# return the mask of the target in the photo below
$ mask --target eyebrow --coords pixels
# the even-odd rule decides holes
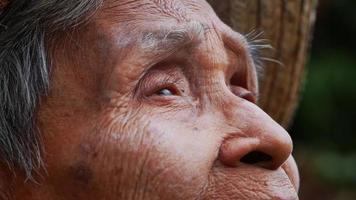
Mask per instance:
[[[154,59],[162,60],[177,52],[182,49],[192,47],[197,43],[203,40],[206,33],[210,31],[207,25],[200,22],[192,21],[182,26],[168,27],[161,27],[158,29],[151,31],[144,32],[141,39],[140,46],[146,56],[151,55]],[[247,35],[243,36],[247,42],[247,47],[248,53],[251,57],[254,64],[254,68],[259,72],[263,67],[265,58],[261,56],[261,51],[264,49],[269,49],[270,45],[267,43],[258,43],[261,42],[265,42],[265,40],[256,40],[259,35],[255,36],[256,38],[251,38]],[[233,48],[235,53],[239,51]]]
[[[199,42],[203,39],[204,35],[207,31],[207,26],[199,22],[195,22],[193,21],[181,27],[172,27],[166,28],[168,27],[160,28],[159,30],[143,33],[141,43],[141,47],[146,53],[150,53],[156,55],[170,55],[186,47],[192,46],[194,44]]]

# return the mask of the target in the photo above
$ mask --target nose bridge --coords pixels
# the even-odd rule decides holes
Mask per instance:
[[[245,43],[238,33],[229,33],[232,31],[221,30],[219,28],[215,28],[214,24],[210,24],[207,31],[205,31],[204,37],[198,45],[193,50],[195,66],[198,66],[200,73],[196,72],[197,76],[196,75],[197,84],[201,89],[203,96],[205,96],[209,103],[216,107],[220,107],[227,104],[232,99],[236,98],[236,94],[233,93],[229,85],[233,84],[235,86],[241,87],[252,94],[256,93],[257,86],[255,87],[257,81],[254,77],[254,74],[250,74],[251,70],[247,70],[250,64],[247,47]],[[233,75],[238,77],[242,83],[235,84],[232,80],[237,78],[232,78]]]
[[[195,66],[199,66],[199,72],[196,72],[197,84],[200,88],[201,93],[203,100],[208,104],[222,104],[220,97],[226,92],[225,72],[229,65],[229,58],[225,48],[224,42],[222,37],[217,30],[216,31],[213,27],[209,27],[209,30],[205,32],[204,39],[195,47],[193,53],[195,63],[196,62]]]
[[[215,28],[214,24],[205,24],[204,36],[201,41],[194,49],[193,53],[198,66],[205,72],[207,73],[219,70],[224,70],[228,64],[228,56],[226,52],[223,37],[220,32],[218,28]]]

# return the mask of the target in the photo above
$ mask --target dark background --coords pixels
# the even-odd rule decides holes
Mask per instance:
[[[356,200],[356,76],[356,0],[320,0],[310,60],[307,67],[305,84],[300,106],[296,114],[294,123],[290,129],[291,134],[294,140],[295,154],[301,173],[302,182],[300,195],[302,200]]]

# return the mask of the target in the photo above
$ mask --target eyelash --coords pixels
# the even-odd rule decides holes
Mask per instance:
[[[184,95],[186,86],[183,75],[179,71],[174,68],[159,68],[155,69],[152,69],[145,74],[141,79],[138,84],[135,90],[138,95],[145,99],[151,98],[155,98],[156,100],[160,100],[176,98]],[[163,91],[166,89],[167,91]]]
[[[174,97],[181,96],[184,91],[184,89],[177,87],[181,84],[179,84],[180,80],[173,80],[172,76],[168,76],[167,74],[156,73],[152,73],[143,78],[139,83],[137,88],[135,89],[137,95],[141,93],[140,97],[144,98],[148,98],[152,97],[159,98],[170,98]],[[160,95],[159,92],[165,89],[167,89],[173,94],[171,95]],[[158,77],[160,78],[155,78],[152,76]]]

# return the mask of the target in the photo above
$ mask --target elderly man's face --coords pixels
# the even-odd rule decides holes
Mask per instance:
[[[45,149],[45,159],[48,172],[40,185],[18,185],[18,198],[29,199],[113,199],[295,199],[298,182],[298,174],[291,155],[292,143],[288,133],[255,105],[258,92],[255,67],[248,51],[248,45],[241,35],[233,31],[219,20],[207,3],[201,0],[121,0],[112,2],[108,0],[85,27],[63,36],[52,47],[53,70],[52,87],[48,98],[44,99],[37,115]]]

